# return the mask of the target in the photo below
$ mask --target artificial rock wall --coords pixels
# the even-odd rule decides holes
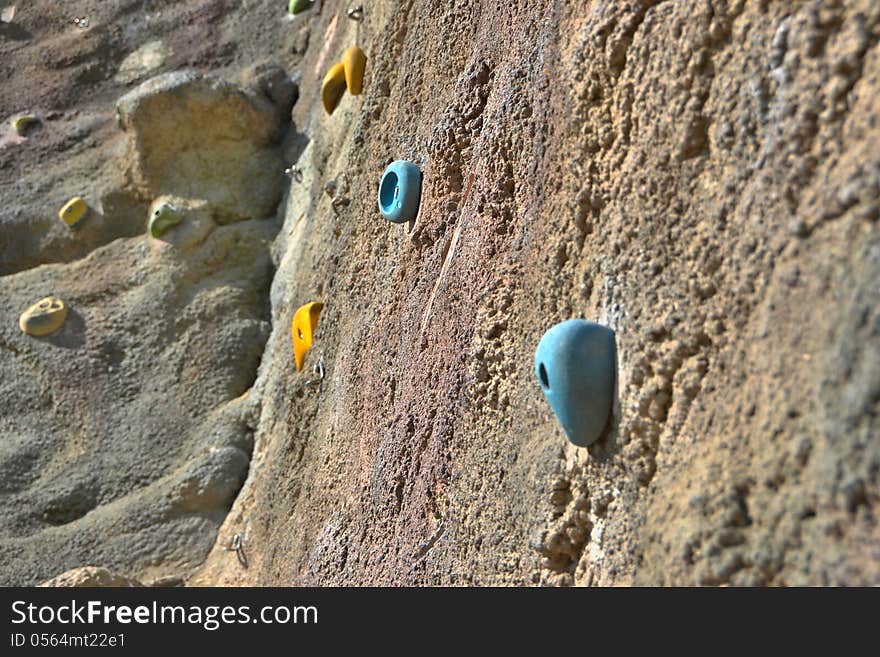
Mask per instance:
[[[868,2],[771,2],[367,3],[364,23],[346,21],[341,3],[330,3],[306,21],[309,43],[301,63],[300,99],[292,116],[304,142],[296,160],[306,178],[290,188],[282,231],[274,243],[273,326],[255,389],[262,403],[249,477],[219,535],[218,546],[240,534],[250,566],[215,548],[195,582],[246,584],[877,584],[880,576],[878,403],[880,399],[880,240],[880,134],[878,114],[880,7]],[[543,398],[532,371],[533,351],[546,328],[570,316],[598,320],[616,330],[619,358],[617,400],[610,432],[588,450],[569,445]],[[374,200],[381,171],[393,159],[413,159],[425,172],[420,214],[412,230],[382,221]],[[345,98],[331,117],[317,101],[322,73],[355,41],[368,55],[365,95]],[[312,352],[301,374],[293,369],[288,322],[296,307],[316,298],[325,302]],[[322,385],[307,385],[318,357],[327,369]]]
[[[871,0],[791,2],[771,1],[365,2],[363,22],[346,19],[347,3],[329,0],[287,19],[283,2],[84,0],[76,9],[91,19],[87,30],[71,25],[62,5],[39,1],[22,5],[0,41],[0,115],[29,110],[42,121],[27,138],[0,132],[0,572],[4,584],[35,584],[74,567],[98,567],[56,580],[212,584],[880,584],[878,405],[880,401],[880,126],[880,7]],[[532,368],[534,349],[548,327],[573,316],[599,321],[616,331],[619,364],[614,411],[606,435],[588,449],[571,446],[542,396]],[[414,226],[392,225],[379,216],[375,195],[383,169],[397,158],[415,161],[424,173],[421,208]],[[368,56],[363,94],[345,95],[331,117],[320,104],[323,74],[356,42]],[[62,332],[39,340],[18,331],[18,313],[48,293],[64,297],[72,311]],[[294,368],[289,322],[298,307],[315,299],[325,304],[303,372]],[[161,245],[143,233],[148,209],[157,197],[172,199],[187,217]],[[94,211],[76,232],[57,221],[57,208],[73,194],[85,197]]]

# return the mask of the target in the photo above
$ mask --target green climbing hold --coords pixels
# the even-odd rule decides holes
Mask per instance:
[[[290,0],[289,5],[289,13],[295,15],[300,13],[310,8],[313,4],[312,0]]]
[[[40,123],[39,119],[31,115],[22,115],[15,118],[12,123],[14,129],[18,135],[24,137],[30,131]]]
[[[181,222],[183,217],[176,209],[169,204],[165,203],[160,203],[153,211],[149,219],[148,226],[148,233],[154,238],[158,238],[164,234],[167,230]]]

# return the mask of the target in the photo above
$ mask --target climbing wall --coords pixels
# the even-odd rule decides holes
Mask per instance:
[[[266,585],[766,585],[880,584],[880,310],[880,6],[874,1],[571,0],[566,2],[370,0],[350,19],[351,3],[319,0],[291,16],[286,1],[80,2],[71,15],[55,2],[20,3],[14,24],[0,34],[0,193],[0,583],[33,584],[78,566],[98,566],[149,584]],[[617,363],[608,425],[588,448],[570,442],[541,390],[534,352],[548,328],[577,317],[614,330]],[[412,222],[387,222],[376,200],[384,170],[398,159],[413,162],[422,172],[418,214]],[[20,313],[49,294],[63,298],[69,310],[64,328],[49,338],[25,335],[18,326]],[[336,69],[353,44],[367,56],[360,95]],[[77,194],[93,209],[75,232],[58,219],[58,209]],[[169,206],[176,223],[158,238],[146,235],[148,214]],[[24,140],[7,127],[24,111],[41,120]],[[318,319],[291,326],[298,308],[322,302]],[[293,337],[298,325],[310,345],[297,369]]]
[[[247,474],[253,442],[253,406],[248,397],[270,332],[268,292],[273,269],[268,245],[277,233],[276,208],[283,195],[281,122],[287,123],[293,94],[275,94],[278,102],[258,91],[272,69],[251,66],[255,57],[248,32],[274,12],[251,11],[248,25],[217,9],[218,3],[114,2],[19,2],[13,23],[0,26],[0,282],[0,584],[34,585],[76,567],[95,566],[147,583],[180,584],[201,564]],[[62,301],[67,313],[48,335],[21,314],[49,295]],[[148,209],[164,198],[183,221],[162,237],[147,236]],[[181,41],[196,37],[213,42],[212,56],[181,48]],[[241,62],[222,44],[227,31],[240,39]],[[35,123],[18,135],[13,120],[30,115]],[[246,86],[224,82],[245,70]],[[58,211],[78,197],[72,217]],[[286,32],[277,21],[278,38]]]
[[[273,247],[278,269],[272,284],[273,328],[255,389],[262,403],[251,470],[197,582],[248,584],[877,584],[880,579],[880,536],[877,531],[880,296],[878,81],[880,13],[875,2],[687,2],[470,3],[366,2],[364,22],[347,21],[342,3],[327,3],[299,21],[309,41],[300,63],[300,97],[293,114],[302,149],[291,156],[305,177],[290,187],[283,227]],[[616,331],[619,365],[612,421],[606,434],[588,449],[570,444],[541,394],[531,358],[546,329],[573,316],[598,321]],[[375,205],[379,179],[389,161],[413,160],[424,172],[421,208],[413,226],[384,222]],[[329,117],[319,102],[321,77],[353,42],[368,56],[363,96],[345,96]],[[325,304],[303,372],[293,368],[288,324],[297,307],[314,299]],[[238,533],[248,554],[248,568],[220,549]]]

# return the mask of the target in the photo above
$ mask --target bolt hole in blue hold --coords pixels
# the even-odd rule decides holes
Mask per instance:
[[[394,162],[387,167],[380,183],[378,195],[378,203],[380,211],[384,218],[394,223],[404,223],[414,220],[418,213],[420,203],[422,179],[422,173],[418,166],[411,162],[399,160]]]
[[[539,364],[539,376],[541,383],[544,388],[549,389],[549,385],[550,386],[547,374],[546,369],[543,363]]]
[[[383,178],[380,190],[380,202],[383,210],[386,212],[392,211],[394,202],[398,194],[398,177],[393,171],[387,173]]]
[[[606,428],[613,404],[617,364],[615,332],[609,328],[583,319],[571,319],[549,328],[540,341],[535,356],[535,371],[545,396],[570,441],[577,446],[586,447],[600,438]]]

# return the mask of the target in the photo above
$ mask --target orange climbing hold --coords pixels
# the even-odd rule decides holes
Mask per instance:
[[[357,46],[353,45],[345,51],[342,62],[344,67],[345,79],[348,92],[354,95],[359,95],[362,90],[363,79],[366,61],[366,57],[363,51]]]
[[[320,302],[311,302],[300,307],[293,316],[292,327],[292,339],[297,371],[302,370],[305,357],[311,347],[314,333],[317,326],[319,316],[324,304]]]
[[[328,114],[332,114],[342,97],[346,89],[346,79],[344,66],[341,62],[334,65],[326,74],[322,82],[322,99],[324,107]]]

